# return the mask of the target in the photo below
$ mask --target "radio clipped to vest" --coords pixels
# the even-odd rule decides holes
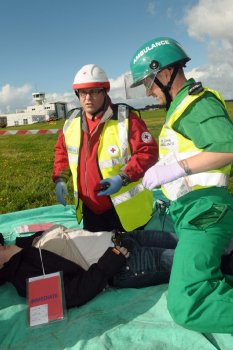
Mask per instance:
[[[188,93],[190,95],[196,95],[203,91],[204,89],[201,82],[194,82],[196,83],[192,83],[189,88]]]

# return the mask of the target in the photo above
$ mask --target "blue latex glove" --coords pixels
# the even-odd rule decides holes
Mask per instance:
[[[66,202],[64,198],[64,195],[68,195],[68,192],[67,187],[65,183],[66,182],[60,181],[56,183],[55,192],[56,190],[56,195],[58,202],[59,202],[63,205],[66,206]]]
[[[122,185],[122,179],[119,174],[116,176],[111,177],[100,181],[101,188],[102,187],[107,187],[107,189],[103,190],[98,193],[98,196],[109,195],[113,194],[117,192],[121,189]]]

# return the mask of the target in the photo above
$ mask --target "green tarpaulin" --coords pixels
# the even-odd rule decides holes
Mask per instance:
[[[12,285],[6,284],[0,287],[0,350],[19,349],[27,350],[36,349],[44,350],[75,349],[86,350],[125,349],[129,350],[134,349],[158,350],[162,349],[175,350],[212,350],[216,349],[227,350],[233,350],[233,336],[229,334],[202,334],[187,330],[175,324],[167,311],[166,302],[167,285],[136,289],[108,289],[104,291],[84,306],[68,310],[66,320],[39,327],[29,328],[27,321],[27,303],[26,299],[19,297]],[[17,226],[38,223],[58,223],[70,228],[77,227],[74,208],[73,206],[64,207],[59,205],[0,215],[0,230],[4,235],[8,243],[13,242],[17,235],[16,231]],[[153,227],[153,221],[148,227]]]

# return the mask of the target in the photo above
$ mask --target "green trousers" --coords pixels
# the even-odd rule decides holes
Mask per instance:
[[[175,253],[170,281],[168,291],[168,309],[175,322],[189,329],[201,332],[233,333],[233,278],[227,275],[223,275],[220,269],[220,259],[233,236],[233,197],[223,188],[215,188],[197,190],[182,197],[172,203],[170,208],[171,214],[179,240]]]

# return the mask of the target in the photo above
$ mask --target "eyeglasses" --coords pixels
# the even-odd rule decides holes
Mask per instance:
[[[86,89],[82,89],[80,90],[76,90],[76,91],[79,95],[80,97],[84,98],[88,95],[94,98],[96,98],[100,93],[104,91],[104,89],[92,89],[84,90]]]

